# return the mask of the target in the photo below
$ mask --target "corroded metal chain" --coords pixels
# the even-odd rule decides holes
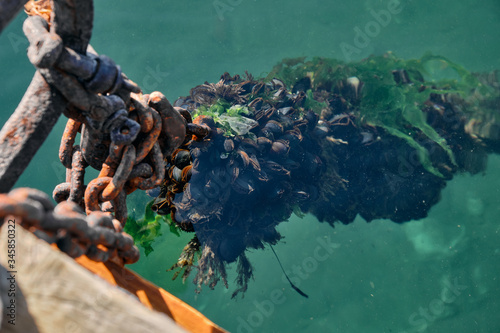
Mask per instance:
[[[120,233],[127,219],[126,196],[137,189],[151,189],[161,184],[165,176],[165,157],[170,155],[184,141],[186,134],[186,121],[161,93],[155,92],[150,95],[143,95],[140,88],[123,74],[120,68],[110,58],[96,53],[87,43],[90,36],[90,29],[74,30],[77,35],[80,30],[78,38],[57,34],[57,26],[65,23],[57,22],[54,30],[54,15],[68,9],[55,2],[41,1],[32,3],[27,11],[30,16],[24,23],[23,29],[29,41],[28,58],[49,85],[57,90],[67,101],[64,113],[69,119],[64,132],[59,153],[60,160],[66,168],[66,181],[55,188],[53,196],[58,204],[54,212],[64,217],[54,219],[62,223],[49,224],[50,219],[40,215],[35,218],[23,215],[21,207],[32,209],[21,202],[16,204],[11,194],[3,199],[8,203],[6,214],[12,209],[32,226],[36,226],[38,234],[51,241],[63,234],[73,246],[67,249],[72,255],[86,254],[97,260],[107,261],[107,257],[95,249],[101,245],[119,249],[118,253],[128,262],[133,258],[121,244],[121,237],[97,237],[93,228],[85,229],[82,224],[85,218],[77,209],[84,209],[92,226],[101,227],[99,223],[114,227]],[[99,177],[84,185],[85,170],[89,165],[100,171]],[[83,27],[91,23],[91,16],[84,14],[81,18],[74,17]],[[81,133],[80,145],[75,145],[77,134]],[[110,220],[113,212],[116,220]],[[116,238],[117,243],[109,242]],[[83,232],[82,227],[90,233]]]
[[[63,136],[59,152],[60,160],[66,168],[66,181],[55,188],[53,196],[58,205],[54,208],[45,196],[34,190],[17,190],[0,197],[0,219],[9,215],[18,216],[24,224],[42,238],[54,243],[74,257],[85,254],[95,260],[105,261],[115,254],[125,262],[137,261],[138,253],[130,238],[121,233],[127,218],[126,196],[137,189],[146,190],[154,188],[161,184],[165,177],[165,163],[182,143],[193,134],[201,137],[207,134],[202,127],[191,123],[189,113],[172,106],[163,94],[155,92],[145,96],[136,84],[130,80],[111,59],[103,55],[98,55],[88,43],[90,38],[93,12],[91,0],[82,1],[76,7],[68,6],[64,1],[30,1],[26,9],[29,16],[22,27],[29,41],[28,58],[36,68],[40,87],[47,84],[54,93],[43,97],[50,101],[56,99],[59,105],[65,105],[64,114],[69,118]],[[84,184],[85,170],[89,165],[100,171],[99,176],[88,184]],[[68,24],[63,18],[74,20],[73,25]],[[74,143],[80,132],[80,144]],[[48,114],[52,103],[48,109],[40,112]]]
[[[138,139],[131,143],[125,145],[125,140],[111,138],[110,142],[91,129],[86,129],[85,125],[73,119],[68,120],[61,144],[59,156],[61,161],[67,168],[67,181],[57,186],[54,192],[54,199],[58,202],[69,200],[85,206],[86,213],[101,210],[114,211],[117,219],[124,225],[127,215],[125,199],[127,195],[138,189],[144,190],[151,189],[161,184],[165,176],[165,167],[164,156],[168,156],[183,142],[186,131],[185,119],[173,108],[165,97],[159,91],[148,95],[132,94],[128,115],[131,120],[139,124],[140,132]],[[83,181],[85,169],[91,163],[96,169],[100,167],[100,175],[85,187]],[[73,146],[78,131],[82,132],[81,146]],[[127,135],[122,130],[121,135]],[[104,147],[99,151],[98,146]],[[104,155],[105,160],[101,162]]]
[[[127,234],[122,232],[122,227],[119,221],[112,218],[111,214],[97,211],[86,216],[78,205],[70,201],[64,201],[55,206],[46,194],[38,190],[26,188],[17,188],[6,194],[0,194],[0,220],[12,219],[26,228],[34,232],[38,237],[58,246],[62,251],[75,258],[84,255],[96,261],[106,261],[110,259],[116,261],[126,263],[135,263],[139,257],[139,252],[132,238]]]

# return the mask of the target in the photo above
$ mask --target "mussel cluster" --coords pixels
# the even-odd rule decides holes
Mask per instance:
[[[402,139],[389,133],[383,128],[361,123],[357,112],[362,96],[363,83],[357,77],[350,77],[332,83],[326,88],[321,87],[315,91],[314,97],[324,103],[316,133],[316,144],[321,147],[321,156],[328,169],[319,188],[319,198],[310,204],[307,211],[315,216],[320,221],[326,221],[332,225],[339,221],[345,224],[352,223],[358,214],[368,222],[375,219],[386,218],[396,222],[404,222],[425,217],[431,207],[439,201],[441,189],[445,187],[445,179],[430,172],[419,162],[417,150]],[[434,142],[423,139],[436,156],[442,157],[447,154]],[[295,83],[308,89],[312,88],[310,78],[306,77]],[[341,186],[331,187],[332,180],[326,179],[331,175],[342,180]]]
[[[248,248],[263,248],[266,243],[275,244],[281,237],[275,227],[281,222],[289,218],[293,211],[307,205],[317,199],[319,192],[317,186],[324,166],[320,157],[321,151],[314,136],[319,116],[310,110],[305,110],[303,106],[304,92],[289,92],[281,81],[276,79],[266,84],[250,79],[244,81],[238,77],[229,77],[226,73],[218,84],[200,86],[191,90],[190,96],[176,101],[174,105],[194,113],[203,103],[209,104],[223,98],[230,103],[245,103],[248,113],[244,117],[251,120],[246,132],[235,135],[226,131],[212,117],[201,115],[188,124],[189,136],[181,147],[175,151],[171,157],[166,181],[156,207],[159,213],[170,213],[173,221],[187,231],[194,231],[204,251],[199,261],[199,272],[205,281],[209,270],[219,273],[211,283],[220,276],[224,278],[225,274],[222,262],[229,263],[240,259],[243,272],[251,269],[243,252]]]
[[[462,111],[443,94],[432,94],[422,109],[430,123],[447,142],[447,147],[437,140],[430,140],[417,126],[404,129],[412,132],[413,144],[388,128],[363,122],[363,114],[359,112],[364,83],[356,77],[342,77],[323,85],[313,86],[311,76],[299,77],[287,88],[281,79],[255,80],[249,73],[243,78],[225,73],[217,84],[206,83],[192,89],[189,96],[179,98],[174,105],[187,121],[187,135],[183,144],[168,158],[167,177],[153,207],[159,214],[170,214],[173,221],[183,230],[197,233],[195,237],[185,248],[180,260],[173,268],[185,268],[184,278],[189,274],[196,252],[201,251],[195,283],[214,286],[221,278],[227,287],[225,264],[237,261],[239,291],[244,291],[253,270],[244,252],[249,248],[259,249],[268,244],[274,245],[282,238],[275,226],[291,217],[292,212],[313,214],[321,221],[351,223],[358,214],[368,221],[383,217],[400,223],[425,217],[431,207],[439,201],[441,190],[456,171],[479,172],[484,166],[485,153],[464,130],[465,122]],[[394,85],[413,84],[404,70],[394,70]],[[428,166],[421,161],[422,146],[428,154]],[[441,121],[444,112],[454,121]],[[245,112],[229,115],[233,107]]]
[[[429,172],[418,161],[416,150],[408,145],[405,141],[397,137],[388,135],[383,129],[375,127],[357,127],[354,122],[354,118],[351,114],[342,120],[337,119],[323,122],[329,128],[328,133],[336,140],[325,140],[319,143],[323,149],[323,159],[327,165],[336,164],[335,173],[344,180],[343,186],[332,189],[327,186],[320,187],[320,198],[310,205],[309,210],[320,221],[326,221],[332,225],[338,221],[347,224],[353,222],[358,214],[367,221],[384,218],[397,222],[403,222],[426,217],[430,208],[439,201],[440,192],[445,185],[444,179]]]

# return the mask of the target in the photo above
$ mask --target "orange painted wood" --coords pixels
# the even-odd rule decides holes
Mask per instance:
[[[183,328],[191,332],[210,333],[219,333],[228,332],[215,324],[198,311],[178,298],[172,295],[163,289],[156,286],[141,277],[135,273],[115,263],[109,261],[106,263],[96,262],[89,259],[85,256],[81,256],[75,260],[85,268],[112,284],[122,288],[137,296],[145,306],[168,315]]]

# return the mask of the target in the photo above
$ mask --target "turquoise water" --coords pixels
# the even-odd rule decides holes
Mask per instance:
[[[400,225],[387,221],[374,221],[369,224],[360,219],[347,226],[339,225],[334,229],[310,216],[300,219],[295,216],[278,227],[285,239],[274,248],[290,276],[310,298],[304,299],[290,288],[270,251],[253,251],[249,254],[255,277],[243,299],[231,300],[234,283],[227,290],[221,286],[195,294],[195,286],[188,281],[171,281],[172,274],[164,272],[175,260],[190,236],[175,237],[167,232],[153,244],[155,251],[131,268],[200,310],[216,323],[233,332],[500,332],[500,290],[498,262],[500,258],[500,157],[490,155],[486,172],[477,176],[458,175],[446,186],[440,203],[431,209],[428,218]],[[215,82],[223,72],[242,73],[246,70],[258,76],[263,75],[283,57],[324,56],[356,61],[370,55],[391,51],[403,58],[418,58],[428,51],[445,56],[473,71],[489,71],[500,68],[500,3],[496,1],[400,1],[356,1],[341,3],[313,1],[199,1],[139,3],[128,1],[97,2],[92,44],[97,51],[112,57],[130,77],[147,91],[160,90],[172,101],[203,81]],[[22,20],[21,14],[0,36],[1,101],[0,124],[4,123],[21,98],[34,72],[23,51],[27,46],[20,28]],[[57,160],[58,145],[65,121],[62,117],[51,135],[16,185],[39,188],[49,193],[64,177],[64,169]],[[146,199],[137,193],[130,204],[131,208]]]

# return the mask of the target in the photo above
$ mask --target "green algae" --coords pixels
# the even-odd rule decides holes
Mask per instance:
[[[348,95],[343,96],[349,105],[349,108],[361,125],[369,125],[381,127],[390,134],[401,138],[417,151],[421,163],[427,171],[441,177],[443,176],[433,165],[426,148],[415,139],[421,133],[441,147],[447,153],[451,163],[456,164],[454,156],[445,139],[427,123],[423,109],[431,94],[456,94],[465,99],[475,90],[483,94],[488,94],[488,87],[482,85],[474,75],[461,66],[444,57],[428,54],[419,59],[405,60],[398,58],[390,53],[380,56],[372,56],[359,62],[347,63],[340,60],[316,57],[308,61],[304,58],[285,59],[273,68],[265,80],[277,78],[283,81],[287,86],[292,87],[302,78],[309,77],[311,81],[311,90],[306,91],[306,107],[318,113],[326,106],[324,102],[312,101],[314,92],[323,90],[336,91],[340,96],[344,93],[337,87],[348,78],[357,77],[363,84],[359,105]],[[397,83],[392,72],[405,70],[411,83]]]
[[[155,200],[151,200],[145,207],[144,217],[139,219],[135,218],[134,214],[128,216],[124,229],[125,232],[132,236],[136,245],[141,247],[144,249],[146,256],[153,252],[154,250],[152,245],[156,238],[162,235],[161,231],[161,223],[163,222],[168,224],[170,233],[180,237],[180,230],[171,219],[170,215],[157,215],[151,208]]]
[[[257,122],[245,116],[252,114],[246,106],[237,105],[233,105],[221,98],[216,101],[217,102],[208,107],[203,105],[198,108],[193,115],[193,119],[199,116],[208,116],[212,118],[224,131],[226,136],[247,135],[249,131]]]

